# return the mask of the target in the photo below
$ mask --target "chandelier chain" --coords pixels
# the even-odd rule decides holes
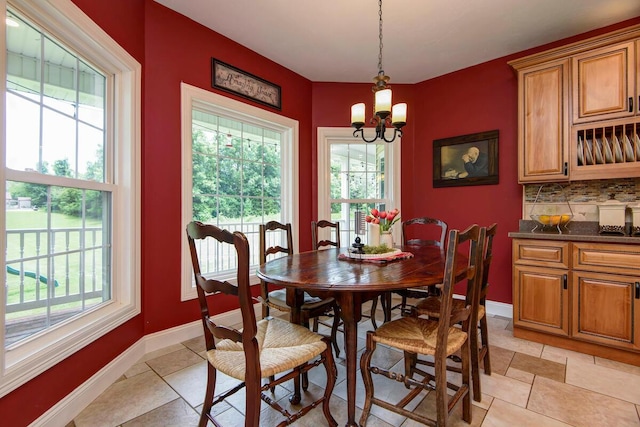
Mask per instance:
[[[383,71],[382,63],[383,41],[383,31],[382,8],[382,0],[378,0],[379,6],[379,47],[378,66],[379,72]]]

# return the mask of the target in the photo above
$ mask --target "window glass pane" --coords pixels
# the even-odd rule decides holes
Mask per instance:
[[[82,178],[93,181],[104,182],[104,162],[103,143],[102,139],[104,135],[102,131],[93,127],[80,123],[78,129],[78,178]]]
[[[40,94],[41,66],[41,42],[42,38],[41,33],[16,15],[7,10],[7,17],[16,25],[7,25],[6,37],[7,51],[7,89],[14,92]]]
[[[42,172],[39,166],[40,126],[40,107],[35,103],[8,92],[7,97],[6,120],[6,166],[11,169],[24,171],[27,170],[38,170]],[[25,125],[25,118],[28,118],[29,126]]]
[[[6,263],[7,273],[7,292],[5,332],[6,336],[5,345],[9,345],[56,324],[64,321],[110,299],[111,293],[109,273],[110,269],[110,241],[108,227],[110,204],[110,196],[104,192],[10,181],[7,186],[10,199],[7,204],[6,221],[7,245]]]
[[[7,86],[9,91],[7,95],[7,166],[16,170],[34,170],[43,173],[104,182],[105,112],[106,77],[51,37],[46,36],[22,18],[8,11],[8,15],[18,26],[7,25]],[[60,162],[65,162],[63,169]]]
[[[212,223],[229,230],[242,230],[255,248],[258,244],[258,235],[259,225],[270,220],[282,220],[281,208],[282,186],[281,134],[254,124],[216,115],[205,111],[194,109],[192,113],[192,165],[193,217],[198,220]],[[210,265],[215,270],[202,270],[210,273],[224,273],[219,268],[229,267],[224,261]],[[255,265],[258,261],[259,251],[251,251],[251,262]],[[220,256],[226,255],[215,252]]]
[[[99,129],[104,129],[105,100],[104,93],[105,95],[106,78],[93,68],[88,65],[83,61],[79,61],[79,92],[78,115],[79,120],[83,121]]]
[[[353,143],[331,143],[329,148],[330,158],[330,182],[328,186],[330,192],[329,196],[331,200],[331,217],[333,221],[341,221],[341,240],[350,245],[358,235],[363,242],[367,244],[366,227],[362,224],[363,219],[373,207],[384,209],[386,202],[384,198],[385,178],[384,163],[386,146],[382,144],[364,144],[355,140]]]
[[[42,158],[44,166],[42,172],[48,174],[60,176],[75,177],[76,153],[76,124],[75,120],[52,110],[44,109],[43,114]]]

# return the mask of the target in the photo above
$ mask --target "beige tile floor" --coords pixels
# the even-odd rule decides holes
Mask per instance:
[[[495,427],[547,427],[640,426],[640,368],[512,337],[510,318],[489,317],[492,367],[492,376],[482,375],[483,398],[481,402],[474,402],[472,426]],[[104,426],[197,426],[206,382],[206,368],[203,339],[197,338],[148,354],[77,416],[67,427]],[[221,425],[235,427],[243,424],[244,396],[240,392],[215,410],[215,418]],[[346,423],[346,388],[344,359],[338,358],[338,380],[331,401],[332,412],[340,426]],[[374,406],[367,426],[391,426],[412,427],[420,424]],[[390,367],[401,362],[401,352],[378,347],[377,363],[386,363]],[[320,410],[315,410],[293,425],[300,426],[319,426],[327,424]],[[316,369],[310,376],[309,395],[314,396],[322,392],[324,373]],[[432,412],[434,407],[433,394],[426,394],[413,410],[422,413]],[[264,404],[260,425],[272,426],[278,414]],[[393,394],[402,384],[386,381],[384,385],[376,383],[376,393]],[[372,329],[370,320],[363,320],[359,327],[359,349],[363,350],[365,330]],[[217,390],[229,389],[237,381],[219,374]],[[363,385],[358,372],[357,413],[358,418],[363,404]],[[274,397],[286,405],[290,389],[278,386]],[[462,419],[459,407],[454,410],[451,426],[468,426]]]

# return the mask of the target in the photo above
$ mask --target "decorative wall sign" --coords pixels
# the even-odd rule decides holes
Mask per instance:
[[[433,142],[433,187],[439,187],[498,184],[499,180],[498,173],[498,130],[435,140]]]
[[[212,57],[212,83],[213,87],[227,91],[254,101],[281,110],[281,87],[242,70],[220,61]]]

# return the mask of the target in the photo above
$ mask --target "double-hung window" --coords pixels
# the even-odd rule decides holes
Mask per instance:
[[[6,202],[0,217],[3,237],[0,249],[5,258],[1,276],[5,289],[0,298],[2,349],[0,360],[0,397],[140,312],[139,269],[139,202],[138,177],[140,121],[140,65],[71,2],[66,0],[50,1],[2,0],[5,12],[5,33],[2,39],[6,61],[2,61],[4,104],[2,108],[4,123],[0,146],[1,175]]]
[[[340,224],[342,246],[352,245],[356,237],[360,237],[363,243],[368,243],[368,237],[364,219],[373,207],[382,210],[400,209],[401,199],[400,188],[400,171],[401,139],[391,143],[382,142],[366,143],[359,138],[354,138],[352,128],[318,128],[318,219],[329,219]],[[400,240],[400,227],[394,227],[395,242]]]
[[[182,88],[183,193],[183,221],[185,225],[193,219],[232,231],[242,231],[250,242],[250,261],[252,266],[258,266],[259,250],[259,225],[272,220],[292,224],[294,239],[294,248],[297,248],[298,214],[297,194],[298,190],[297,144],[298,126],[297,121],[183,83]],[[235,255],[223,252],[218,243],[205,241],[197,244],[202,272],[225,280],[235,276]],[[188,247],[184,238],[183,243],[183,277],[182,300],[196,297]]]

